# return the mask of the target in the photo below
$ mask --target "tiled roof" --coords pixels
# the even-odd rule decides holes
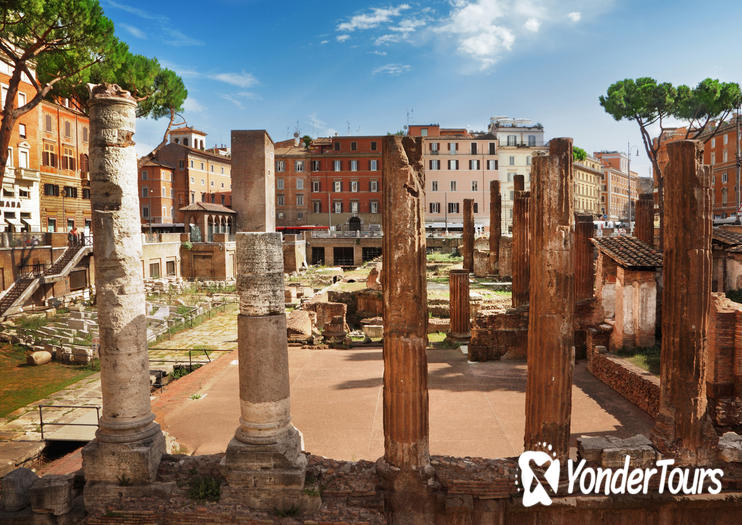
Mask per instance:
[[[197,202],[181,208],[180,207],[180,211],[205,211],[222,213],[235,214],[235,211],[220,204],[205,202]]]
[[[608,256],[618,264],[626,268],[654,268],[662,265],[662,254],[644,242],[632,236],[615,236],[611,237],[601,237],[590,239],[598,250]]]
[[[742,233],[719,227],[714,227],[712,235],[712,242],[717,242],[726,245],[731,246],[735,246],[742,245]]]

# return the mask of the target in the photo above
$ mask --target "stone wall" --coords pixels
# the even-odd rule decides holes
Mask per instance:
[[[474,317],[471,330],[472,336],[469,346],[469,361],[485,361],[501,359],[525,359],[527,351],[528,325],[528,306],[523,306],[502,312],[484,311],[477,313]]]
[[[181,272],[183,279],[192,280],[227,280],[235,278],[235,242],[226,242],[224,243],[193,243],[190,249],[182,247],[181,252]]]
[[[707,372],[706,379],[706,392],[709,404],[709,412],[717,426],[739,430],[742,426],[742,305],[729,300],[723,293],[713,293],[709,319],[708,348],[706,359]]]

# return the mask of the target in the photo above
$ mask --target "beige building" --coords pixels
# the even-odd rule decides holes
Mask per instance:
[[[409,126],[408,135],[423,137],[423,160],[426,176],[426,227],[437,229],[463,229],[463,199],[471,199],[475,202],[473,207],[475,227],[484,227],[489,225],[489,188],[491,180],[499,180],[497,149],[497,142],[495,136],[490,134],[474,134],[464,129],[445,129],[436,124]]]
[[[585,214],[590,214],[597,218],[602,217],[601,208],[601,186],[603,173],[601,161],[592,156],[588,155],[583,161],[575,161],[573,165],[574,179],[575,188],[574,193],[574,204],[575,212]]]
[[[512,228],[513,200],[514,194],[513,184],[514,176],[519,174],[524,175],[526,191],[530,188],[530,178],[532,157],[541,152],[547,152],[544,143],[544,132],[542,124],[526,119],[516,119],[505,117],[494,117],[490,119],[489,132],[496,137],[499,145],[498,153],[499,167],[501,178],[503,232],[510,232]]]
[[[594,152],[595,157],[599,159],[603,167],[603,171],[601,187],[601,214],[605,220],[616,221],[628,221],[630,215],[633,222],[635,215],[634,207],[629,208],[629,198],[632,202],[638,199],[640,184],[638,174],[633,171],[629,172],[628,156],[624,153],[615,151]]]

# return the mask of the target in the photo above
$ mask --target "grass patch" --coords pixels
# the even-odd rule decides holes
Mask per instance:
[[[628,349],[630,348],[624,348],[618,351],[617,355],[624,358],[633,364],[656,375],[660,374],[660,346],[655,346],[653,347],[647,347]]]
[[[89,365],[84,366],[60,363],[55,361],[40,366],[26,365],[25,348],[19,345],[2,344],[0,348],[0,417],[5,417],[13,411],[42,399],[90,375],[96,371]]]
[[[728,291],[725,293],[726,297],[733,301],[738,303],[742,303],[742,289],[738,290],[732,290]]]
[[[463,257],[457,253],[450,253],[432,252],[426,255],[427,262],[438,263],[446,263],[455,264],[463,262]]]
[[[201,501],[209,501],[216,502],[220,500],[221,481],[217,478],[212,476],[194,475],[189,479],[189,490],[188,494],[190,499]]]
[[[36,330],[50,323],[53,319],[49,319],[42,315],[43,316],[25,316],[18,318],[14,320],[15,325],[25,331]]]

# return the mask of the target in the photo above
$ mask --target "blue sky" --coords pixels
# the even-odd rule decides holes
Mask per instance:
[[[275,141],[289,138],[295,130],[314,136],[334,134],[382,134],[399,130],[407,123],[439,123],[443,126],[485,130],[490,116],[528,117],[544,124],[547,137],[570,136],[585,150],[626,149],[628,141],[639,147],[640,156],[631,162],[643,177],[649,175],[649,164],[641,148],[639,131],[633,122],[616,122],[599,107],[598,98],[614,80],[649,75],[660,80],[694,85],[707,76],[742,83],[742,57],[736,21],[742,19],[742,1],[596,0],[480,0],[363,2],[327,0],[316,2],[246,0],[174,1],[100,0],[106,14],[114,21],[118,35],[137,53],[155,57],[182,76],[189,91],[184,114],[189,124],[208,132],[207,144],[229,143],[230,129],[267,129]],[[159,142],[167,122],[140,119],[136,138],[140,155]]]

